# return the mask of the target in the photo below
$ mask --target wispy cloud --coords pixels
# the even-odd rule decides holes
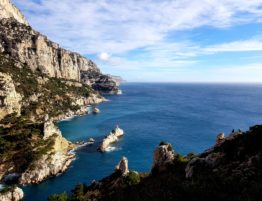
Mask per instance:
[[[106,70],[119,72],[119,69],[125,69],[125,72],[142,71],[153,79],[153,74],[161,71],[166,72],[181,71],[181,69],[190,68],[195,65],[201,63],[200,57],[226,52],[249,52],[262,51],[262,38],[254,38],[254,35],[246,36],[245,40],[236,37],[229,40],[217,42],[215,39],[210,43],[207,44],[190,38],[176,38],[176,34],[180,32],[188,32],[207,27],[219,30],[226,30],[234,26],[252,23],[262,23],[262,0],[161,0],[130,0],[126,1],[120,0],[101,0],[97,1],[89,0],[62,0],[58,1],[50,0],[13,0],[15,4],[21,8],[34,28],[42,32],[55,41],[59,43],[64,47],[81,53],[85,55],[96,55],[97,62]],[[254,70],[261,70],[257,68]]]

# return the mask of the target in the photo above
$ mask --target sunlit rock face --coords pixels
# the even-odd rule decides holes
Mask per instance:
[[[29,24],[23,14],[18,10],[16,6],[12,4],[10,0],[0,0],[0,20],[6,18],[13,18],[15,19],[20,23],[27,25],[29,25]]]
[[[21,111],[21,104],[22,96],[18,93],[16,91],[14,83],[12,79],[8,74],[2,73],[0,71],[0,120],[4,118],[6,116],[10,114],[15,113],[19,116]]]
[[[126,157],[122,157],[122,158],[116,167],[115,170],[120,172],[122,176],[123,175],[124,176],[128,174],[129,173],[128,164],[128,159]]]
[[[124,131],[120,128],[118,126],[108,134],[102,141],[98,148],[99,151],[104,152],[105,152],[108,147],[109,147],[109,145],[118,141],[120,137],[122,137],[124,135]]]
[[[15,188],[8,191],[2,194],[0,192],[0,201],[19,201],[23,199],[24,195],[23,191],[21,191],[23,190],[17,187],[15,187]]]
[[[153,169],[157,169],[159,171],[165,170],[166,169],[166,165],[173,162],[175,157],[173,149],[171,145],[172,144],[161,144],[154,150],[153,159]]]

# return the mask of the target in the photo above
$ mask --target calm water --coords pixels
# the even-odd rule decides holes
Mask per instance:
[[[124,94],[120,96],[109,96],[110,102],[104,103],[99,106],[102,112],[97,115],[90,115],[75,118],[71,121],[60,122],[59,126],[66,138],[72,141],[85,140],[91,137],[96,139],[100,139],[118,124],[124,129],[126,134],[116,146],[114,151],[103,154],[96,152],[96,146],[85,147],[77,151],[77,160],[75,160],[69,170],[56,178],[52,178],[38,185],[28,186],[24,187],[26,201],[42,201],[46,200],[47,196],[54,193],[59,193],[71,190],[76,183],[83,182],[88,184],[93,180],[97,180],[111,173],[122,156],[128,156],[130,169],[141,171],[149,171],[152,163],[152,153],[156,145],[162,140],[172,143],[176,151],[183,154],[191,152],[200,152],[208,148],[214,144],[215,138],[218,133],[223,131],[227,133],[234,129],[240,128],[246,130],[249,126],[262,123],[262,85],[218,85],[196,84],[124,84],[122,87]]]

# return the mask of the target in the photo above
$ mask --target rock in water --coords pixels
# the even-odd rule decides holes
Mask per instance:
[[[98,150],[102,152],[105,152],[109,145],[118,141],[120,137],[124,135],[124,131],[120,128],[118,126],[113,130],[105,137],[100,145],[99,144]]]
[[[128,159],[126,157],[122,157],[122,158],[118,164],[115,169],[116,171],[120,171],[123,176],[127,175],[129,173],[128,164]]]
[[[14,188],[4,193],[0,193],[0,201],[19,201],[23,199],[24,195],[23,191],[21,191],[23,190],[17,187]]]
[[[93,110],[93,113],[96,114],[100,113],[100,112],[99,108],[95,107]]]
[[[166,164],[171,163],[174,161],[174,157],[175,157],[173,149],[171,144],[166,143],[162,143],[155,149],[153,159],[153,169],[155,169],[155,168],[159,171],[165,170],[166,168]]]

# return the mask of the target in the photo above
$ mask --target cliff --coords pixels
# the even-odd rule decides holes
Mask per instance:
[[[240,131],[231,133],[226,137],[222,138],[220,133],[218,140],[213,147],[198,155],[190,154],[186,156],[182,156],[175,152],[170,144],[161,142],[159,146],[155,149],[153,157],[154,161],[151,172],[147,173],[138,173],[130,171],[123,175],[120,170],[116,172],[100,181],[95,181],[89,186],[84,186],[79,192],[79,185],[72,191],[73,193],[69,196],[68,201],[74,200],[80,193],[85,201],[111,200],[120,201],[134,201],[138,200],[151,201],[167,201],[176,200],[180,201],[197,200],[213,200],[218,201],[225,200],[229,201],[233,200],[244,201],[244,200],[255,201],[260,200],[262,195],[262,125],[251,127],[249,131],[243,133]],[[127,169],[127,162],[121,161],[124,165]]]
[[[5,181],[10,179],[23,184],[34,183],[38,183],[50,176],[53,176],[66,170],[74,159],[74,155],[69,151],[75,148],[75,145],[65,139],[60,131],[55,125],[55,121],[76,115],[82,115],[88,113],[86,105],[99,103],[106,100],[99,94],[104,93],[116,94],[118,91],[118,84],[109,76],[102,74],[100,70],[94,62],[76,53],[64,49],[40,33],[32,29],[21,12],[8,0],[0,0],[0,117],[0,181]],[[16,175],[12,178],[10,175]]]
[[[1,0],[0,3],[0,53],[7,55],[16,60],[30,67],[30,69],[34,72],[38,71],[50,77],[62,78],[68,80],[72,80],[84,83],[91,86],[96,90],[107,93],[117,93],[118,87],[117,83],[108,75],[103,75],[94,62],[80,55],[80,54],[63,49],[58,44],[51,41],[45,36],[31,28],[19,10],[8,0]]]
[[[6,18],[13,18],[20,23],[27,25],[29,25],[29,24],[23,14],[18,10],[16,6],[12,4],[10,0],[0,0],[0,20]]]
[[[3,201],[18,201],[22,200],[23,196],[24,198],[24,194],[22,190],[23,189],[21,189],[17,187],[11,188],[13,187],[5,189],[1,192],[0,190],[0,200]]]

